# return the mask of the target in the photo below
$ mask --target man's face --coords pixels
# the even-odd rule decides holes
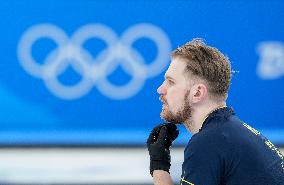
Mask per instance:
[[[160,100],[163,104],[161,114],[161,118],[169,122],[178,123],[183,123],[191,117],[191,105],[189,97],[190,93],[190,85],[188,77],[185,76],[184,71],[186,65],[182,58],[174,58],[171,63],[165,75],[165,79],[162,85],[158,89],[157,91],[160,95]]]

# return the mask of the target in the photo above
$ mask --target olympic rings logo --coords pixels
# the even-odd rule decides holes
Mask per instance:
[[[171,50],[170,40],[164,31],[152,24],[143,23],[132,26],[125,31],[120,38],[116,34],[113,30],[106,26],[101,24],[88,24],[81,27],[69,38],[61,28],[51,24],[41,24],[33,26],[26,31],[21,38],[18,45],[18,57],[21,65],[26,72],[35,77],[43,80],[46,86],[52,94],[60,98],[70,100],[79,98],[87,94],[94,86],[104,95],[113,99],[126,99],[131,97],[138,93],[142,88],[147,79],[159,75],[167,65],[169,60],[169,54]],[[32,48],[35,42],[43,38],[51,39],[57,44],[57,48],[48,54],[43,63],[41,64],[34,59],[32,55]],[[144,58],[136,49],[132,47],[134,42],[141,38],[149,39],[154,42],[157,48],[157,55],[151,63],[146,64]],[[82,77],[81,81],[71,86],[63,84],[59,81],[58,76],[64,72],[70,64]],[[106,78],[120,65],[124,71],[132,77],[127,84],[119,85],[115,85]],[[108,46],[94,58],[89,51],[83,48],[83,44],[91,38],[102,40]]]

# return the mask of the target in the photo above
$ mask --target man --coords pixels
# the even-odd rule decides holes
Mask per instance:
[[[184,161],[182,166],[181,185],[284,185],[284,161],[283,156],[276,147],[256,130],[240,120],[235,114],[232,108],[226,107],[226,101],[231,78],[231,69],[229,61],[222,53],[215,48],[208,46],[200,39],[195,39],[173,51],[171,64],[165,74],[165,79],[162,85],[157,90],[160,95],[160,99],[163,104],[161,116],[167,123],[156,126],[150,134],[147,143],[150,156],[150,171],[155,185],[172,185],[173,183],[169,173],[170,165],[170,147],[173,141],[178,135],[176,124],[183,123],[187,130],[192,133],[192,137],[185,149],[184,156]]]

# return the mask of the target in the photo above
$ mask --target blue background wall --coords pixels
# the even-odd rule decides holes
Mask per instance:
[[[248,1],[208,1],[132,0],[70,0],[44,0],[40,1],[32,0],[21,1],[12,0],[1,2],[0,7],[0,122],[0,144],[144,144],[152,127],[161,122],[159,115],[161,107],[156,90],[163,80],[163,75],[170,61],[168,52],[196,37],[204,38],[208,44],[217,47],[230,58],[234,73],[228,101],[228,105],[233,106],[240,118],[263,133],[276,144],[284,144],[284,125],[282,119],[284,111],[284,77],[284,1],[279,0],[269,1],[260,0]],[[108,29],[116,38],[111,40],[111,46],[102,39],[86,36],[86,40],[81,45],[75,44],[74,37],[87,25],[101,24]],[[73,91],[69,89],[65,91],[54,90],[52,79],[58,79],[58,83],[70,87],[80,83],[84,75],[87,84],[84,90]],[[36,36],[35,29],[44,25],[38,33],[52,34],[62,32],[62,42],[58,45],[54,39],[40,36],[32,41],[29,35]],[[38,72],[32,71],[33,67],[27,67],[27,60],[23,55],[30,55],[35,63],[43,67]],[[151,73],[148,68],[161,53],[161,65],[157,67],[155,72]],[[129,46],[126,40],[138,32],[153,35],[154,38],[137,36]],[[190,135],[181,127],[182,133],[177,142],[182,145],[187,142]],[[129,83],[135,74],[137,79],[131,90],[123,91],[124,86]],[[90,32],[110,36],[105,32],[98,29],[84,29]],[[106,88],[107,82],[121,88],[117,91]],[[30,43],[31,53],[27,52],[25,43]],[[71,51],[63,47],[67,44],[71,45]],[[126,31],[138,28],[134,33]],[[118,43],[122,46],[119,51]],[[104,70],[97,70],[104,66]],[[114,57],[108,60],[109,55]],[[158,46],[163,47],[159,51]]]

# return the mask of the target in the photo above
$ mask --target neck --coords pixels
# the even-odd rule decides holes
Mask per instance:
[[[199,132],[203,124],[203,123],[210,113],[219,108],[226,106],[226,103],[224,102],[220,102],[222,103],[212,103],[204,105],[197,107],[192,107],[192,115],[188,121],[187,119],[184,123],[185,126],[188,131],[193,135]]]

